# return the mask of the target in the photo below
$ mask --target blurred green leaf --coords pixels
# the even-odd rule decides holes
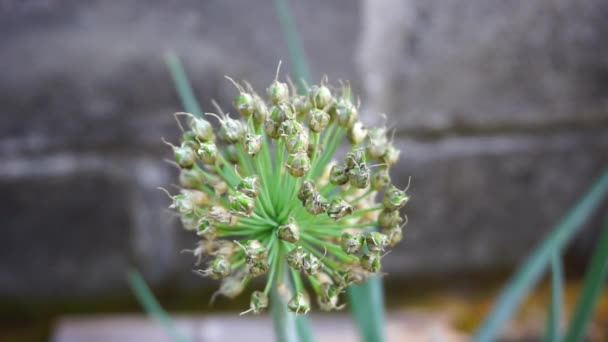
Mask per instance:
[[[606,218],[601,235],[594,252],[584,278],[582,290],[577,301],[569,326],[566,337],[566,341],[583,341],[587,324],[590,320],[605,283],[608,273],[608,218]]]
[[[490,313],[482,323],[475,334],[474,341],[494,341],[504,323],[510,317],[526,295],[542,276],[550,261],[554,250],[560,249],[573,238],[575,234],[598,207],[608,192],[608,169],[582,198],[575,207],[571,209],[561,221],[530,255],[507,284],[499,296]]]
[[[551,284],[550,301],[548,307],[547,323],[545,329],[545,334],[544,341],[549,342],[561,341],[561,331],[560,326],[562,311],[563,283],[563,267],[560,252],[559,250],[554,250],[551,260]]]
[[[173,322],[170,317],[162,308],[153,295],[140,273],[134,270],[130,270],[127,275],[128,283],[137,299],[140,304],[149,316],[157,320],[165,331],[171,338],[173,341],[182,342],[190,341],[190,340],[180,333]]]
[[[198,117],[202,117],[202,112],[199,104],[195,96],[192,88],[182,64],[181,63],[179,58],[174,52],[170,52],[165,55],[165,62],[168,68],[180,99],[185,111],[190,113]]]

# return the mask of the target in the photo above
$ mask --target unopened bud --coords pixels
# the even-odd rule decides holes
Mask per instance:
[[[319,270],[321,266],[321,262],[320,261],[316,256],[311,253],[307,253],[304,257],[302,261],[302,270],[308,275],[312,275],[316,274]]]
[[[211,165],[215,164],[219,151],[218,153],[217,147],[213,141],[209,141],[201,143],[197,152],[198,155],[202,162],[207,165]]]
[[[366,164],[361,164],[349,169],[349,180],[351,185],[357,188],[362,189],[367,188],[370,183],[370,171]]]
[[[364,240],[362,234],[353,234],[346,232],[344,232],[341,237],[340,244],[341,242],[341,247],[344,252],[348,254],[357,254],[361,249],[363,245]]]
[[[317,215],[322,213],[326,211],[329,205],[326,199],[319,193],[315,193],[307,199],[304,204],[305,207],[308,212],[313,215]]]
[[[317,191],[313,182],[309,180],[305,180],[302,184],[298,193],[298,197],[300,201],[304,202]]]
[[[292,154],[288,155],[287,160],[286,167],[288,171],[292,176],[297,177],[302,177],[310,168],[310,159],[306,153],[299,152],[299,153]]]
[[[244,149],[246,153],[250,156],[254,156],[258,154],[261,149],[262,145],[262,135],[246,134],[243,144],[244,144]]]
[[[330,115],[324,111],[320,109],[312,109],[309,113],[309,127],[312,131],[317,133],[321,132],[328,126],[330,119]]]
[[[250,309],[242,313],[241,314],[241,315],[249,312],[256,314],[262,313],[261,312],[268,307],[269,301],[268,297],[264,292],[258,291],[254,291],[251,296],[250,303]]]
[[[379,271],[381,267],[380,258],[380,256],[376,253],[364,253],[360,258],[360,264],[362,268],[369,272],[375,273]]]
[[[254,175],[255,176],[250,176],[243,178],[237,187],[237,191],[241,192],[249,197],[254,198],[256,198],[259,192],[259,188],[260,186],[258,177]]]
[[[298,271],[302,269],[303,264],[303,260],[304,258],[307,254],[302,246],[297,246],[289,252],[286,256],[286,260],[289,266]]]
[[[192,168],[195,162],[196,158],[194,151],[188,144],[185,143],[178,147],[174,147],[174,153],[177,164],[182,168],[188,169]]]
[[[388,239],[386,235],[378,232],[369,232],[366,237],[366,244],[369,251],[374,252],[380,252],[384,250],[384,249],[388,244]]]
[[[386,152],[388,144],[388,140],[386,134],[386,128],[383,127],[379,128],[374,128],[368,132],[368,137],[369,139],[366,148],[367,152],[370,157],[374,159],[378,159],[382,157]]]
[[[254,199],[248,196],[243,193],[237,191],[232,194],[234,195],[229,196],[229,200],[231,211],[231,213],[235,215],[248,217],[252,213],[254,209],[255,203]]]
[[[352,214],[353,210],[352,206],[349,205],[346,201],[339,197],[332,200],[329,204],[327,211],[329,217],[335,220],[338,220],[344,217],[344,216]]]
[[[299,230],[298,226],[295,222],[292,217],[289,217],[289,220],[287,224],[278,227],[276,233],[279,239],[289,242],[294,243],[299,240]]]
[[[404,206],[409,200],[409,196],[404,191],[399,189],[394,186],[390,186],[385,192],[383,198],[383,205],[388,209],[392,210],[396,210]]]
[[[377,190],[384,188],[390,184],[391,179],[387,168],[379,168],[376,172],[372,174],[371,179],[371,185],[372,189]]]
[[[334,165],[331,169],[329,179],[330,182],[335,185],[343,185],[347,183],[349,179],[347,168],[341,165]]]
[[[347,137],[351,144],[356,145],[357,145],[363,141],[368,135],[368,130],[362,122],[358,121],[357,121],[350,127],[348,133]]]
[[[298,292],[292,298],[288,303],[288,309],[292,312],[293,312],[297,314],[306,314],[310,309],[310,305],[308,297],[305,294]]]
[[[388,228],[393,226],[398,225],[402,222],[402,219],[397,210],[391,210],[387,208],[386,208],[382,210],[378,216],[378,222],[380,226],[384,228]]]

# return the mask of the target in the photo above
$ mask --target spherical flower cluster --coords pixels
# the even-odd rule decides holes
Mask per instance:
[[[188,125],[178,146],[172,145],[176,163],[180,167],[179,183],[181,191],[172,197],[171,207],[176,211],[185,229],[196,233],[200,239],[193,252],[198,259],[197,265],[205,265],[196,273],[222,281],[217,293],[232,298],[240,294],[252,278],[266,276],[266,287],[252,293],[248,312],[259,313],[269,305],[269,292],[273,286],[280,286],[288,280],[292,285],[287,308],[299,315],[310,310],[310,297],[305,288],[313,290],[320,310],[341,309],[340,296],[348,285],[361,282],[381,270],[381,260],[388,250],[402,239],[403,219],[399,211],[409,200],[407,192],[392,185],[388,169],[398,161],[399,153],[388,138],[386,126],[369,129],[358,119],[358,105],[353,102],[349,84],[342,84],[340,89],[331,88],[325,77],[320,84],[308,87],[304,93],[297,93],[294,87],[278,81],[278,74],[267,90],[267,102],[246,83],[240,84],[227,77],[239,92],[232,103],[242,118],[231,117],[215,104],[217,113],[206,115],[219,120],[218,140],[212,125],[204,118],[185,113],[177,113],[187,118]],[[338,161],[331,160],[346,136],[351,149]]]

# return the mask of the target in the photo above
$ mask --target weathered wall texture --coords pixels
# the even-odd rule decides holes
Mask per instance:
[[[402,157],[395,175],[403,186],[410,174],[414,179],[406,242],[387,259],[387,270],[407,275],[442,271],[484,270],[515,264],[608,165],[608,3],[600,0],[474,1],[400,1],[396,0],[328,1],[290,1],[316,80],[325,72],[332,79],[349,79],[356,84],[365,107],[365,121],[379,121],[377,113],[386,112],[388,124],[395,127]],[[159,283],[210,284],[190,275],[191,258],[178,252],[195,241],[181,231],[164,208],[169,202],[155,187],[174,183],[175,172],[161,160],[170,156],[159,137],[176,140],[177,128],[170,114],[181,109],[161,57],[166,50],[174,50],[182,57],[202,103],[207,108],[212,97],[226,104],[235,91],[222,75],[249,80],[258,88],[271,81],[277,60],[289,58],[271,1],[78,1],[0,1],[0,218],[0,296],[49,296],[99,293],[124,288],[124,274],[130,264],[142,269],[149,279]]]

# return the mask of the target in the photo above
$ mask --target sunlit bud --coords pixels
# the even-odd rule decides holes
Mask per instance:
[[[364,240],[362,234],[353,234],[346,232],[344,232],[341,237],[340,243],[343,251],[348,254],[357,254],[361,249],[363,245]]]
[[[210,141],[206,142],[202,142],[199,147],[197,153],[202,162],[207,165],[211,165],[215,164],[219,151],[218,153],[217,147],[214,142]]]
[[[254,156],[258,154],[261,149],[262,145],[262,135],[246,134],[243,144],[244,149],[246,153],[250,156]]]
[[[199,170],[193,168],[191,169],[181,169],[179,176],[179,184],[182,188],[189,189],[195,189],[200,187],[203,182],[203,176]]]
[[[285,137],[285,147],[288,152],[292,154],[300,152],[307,152],[309,145],[309,140],[308,133],[304,130],[300,131],[300,132],[286,136]]]
[[[349,152],[345,155],[345,162],[346,168],[350,169],[366,162],[365,152],[362,148],[358,148],[354,150]]]
[[[255,314],[258,314],[268,307],[269,301],[268,297],[264,292],[258,291],[254,291],[251,296],[250,303],[250,309],[240,314],[242,315],[251,312]]]
[[[235,215],[248,217],[253,211],[255,204],[254,199],[248,196],[243,193],[237,191],[232,194],[229,198],[230,207],[231,209],[231,213]]]
[[[311,131],[318,133],[324,130],[328,126],[330,119],[330,115],[326,112],[320,109],[313,109],[309,112],[309,116],[308,118]]]
[[[327,211],[328,216],[334,220],[338,220],[344,216],[352,214],[353,210],[352,206],[349,205],[346,201],[339,197],[332,200],[329,204]]]
[[[254,198],[256,198],[259,192],[259,186],[260,186],[258,177],[254,175],[255,176],[250,176],[243,178],[237,187],[237,191],[241,192],[249,197]]]
[[[327,201],[321,194],[317,192],[311,196],[305,201],[304,205],[306,209],[310,214],[317,215],[322,213],[326,211],[329,205]]]
[[[314,184],[315,183],[310,180],[305,180],[302,184],[297,195],[300,200],[300,201],[304,202],[305,201],[313,195],[316,191],[316,189]]]
[[[386,208],[382,210],[378,216],[378,222],[380,226],[384,228],[388,228],[393,226],[398,225],[402,222],[402,219],[397,210],[391,210]]]
[[[310,305],[308,297],[304,294],[299,292],[291,298],[291,299],[288,303],[288,309],[292,312],[296,313],[297,314],[306,314],[310,309]]]
[[[381,158],[386,152],[388,144],[388,139],[386,135],[386,128],[381,127],[371,129],[368,134],[368,142],[366,148],[368,154],[371,158],[376,159]]]
[[[302,246],[297,246],[289,252],[286,256],[286,260],[289,266],[298,271],[302,269],[303,265],[303,260],[304,258],[307,254]]]
[[[175,158],[177,163],[181,168],[185,168],[187,169],[192,168],[196,160],[196,156],[193,149],[188,144],[184,143],[178,147],[173,147],[174,151]]]
[[[331,92],[329,88],[322,84],[321,86],[313,85],[309,90],[309,99],[313,106],[318,109],[322,109],[328,106],[333,100]]]
[[[339,299],[340,289],[334,285],[330,283],[322,283],[320,292],[317,298],[318,302],[320,308],[325,311],[338,310],[344,308],[344,305],[338,305]]]
[[[358,119],[358,111],[357,107],[348,100],[341,99],[337,103],[335,109],[336,116],[339,126],[350,128]]]
[[[253,277],[256,277],[261,276],[267,273],[270,267],[269,263],[264,259],[260,260],[250,260],[247,265],[247,270],[249,275]]]
[[[349,180],[351,185],[359,189],[363,189],[369,186],[370,182],[370,171],[366,164],[361,164],[349,169]]]
[[[403,236],[402,227],[397,225],[387,229],[383,229],[383,233],[387,236],[388,242],[389,247],[393,247],[397,244],[403,239]]]
[[[386,149],[386,151],[383,157],[383,159],[386,164],[390,166],[394,165],[398,160],[399,159],[400,151],[397,149],[392,145],[388,145]]]
[[[380,258],[380,256],[376,253],[364,253],[360,258],[360,264],[362,268],[370,272],[375,273],[379,271],[381,267]]]
[[[384,188],[390,184],[391,179],[387,168],[379,168],[376,172],[372,174],[371,179],[371,185],[372,189],[377,190]]]
[[[404,191],[399,189],[394,186],[390,186],[385,192],[383,198],[383,204],[387,209],[394,210],[398,209],[404,206],[409,200],[409,196]]]
[[[206,120],[199,118],[191,117],[189,124],[193,134],[200,141],[204,142],[213,140],[214,136],[213,129],[212,125]]]
[[[380,252],[384,250],[388,244],[388,239],[386,235],[378,232],[369,232],[366,237],[366,244],[369,251],[374,252]]]
[[[278,226],[276,233],[279,239],[290,242],[294,243],[299,240],[299,230],[298,226],[290,216],[288,223],[284,225]]]
[[[346,167],[345,167],[341,165],[334,165],[331,169],[329,179],[330,182],[335,185],[343,185],[347,183],[349,179],[348,173]]]
[[[297,177],[302,177],[310,168],[310,159],[306,153],[299,152],[297,153],[288,155],[286,165],[287,170],[292,176]]]
[[[357,121],[349,128],[347,137],[351,144],[356,145],[362,142],[368,135],[368,130],[365,125],[361,122]]]
[[[246,131],[244,126],[242,122],[238,120],[232,119],[229,117],[227,115],[221,123],[221,128],[219,134],[220,138],[229,144],[234,144],[240,142],[245,136]]]
[[[302,260],[302,270],[308,275],[312,275],[316,274],[319,270],[321,266],[321,262],[320,261],[316,256],[311,253],[307,253]]]

